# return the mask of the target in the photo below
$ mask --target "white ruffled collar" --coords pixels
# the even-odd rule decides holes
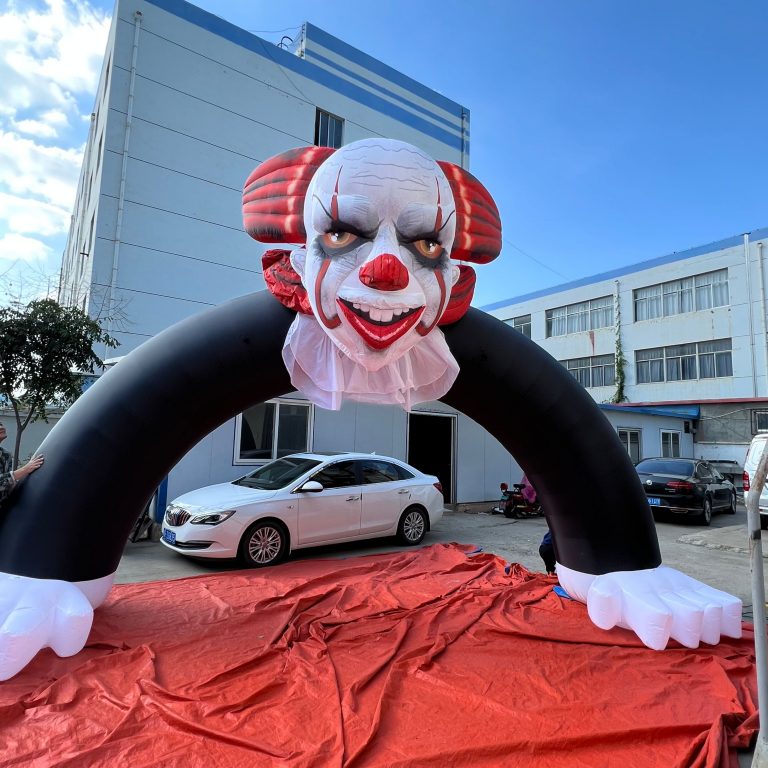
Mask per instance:
[[[323,330],[313,315],[298,314],[289,329],[283,349],[283,359],[294,386],[316,404],[329,410],[339,410],[345,398],[361,402],[380,404],[397,404],[409,411],[418,403],[437,400],[449,391],[460,370],[439,328],[435,328],[403,356],[375,371],[370,371],[344,354]]]

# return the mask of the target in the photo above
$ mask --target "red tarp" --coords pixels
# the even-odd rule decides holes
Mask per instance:
[[[746,747],[758,729],[752,627],[746,624],[744,639],[692,651],[675,646],[662,653],[646,649],[627,631],[604,632],[592,627],[583,604],[559,598],[553,591],[554,580],[515,565],[507,575],[502,559],[484,554],[469,557],[461,546],[439,545],[423,549],[343,560],[300,561],[261,571],[239,571],[173,581],[117,586],[99,611],[86,649],[71,659],[60,659],[47,649],[19,676],[0,684],[0,766],[93,768],[311,766],[440,766],[611,767],[736,766],[735,747]]]

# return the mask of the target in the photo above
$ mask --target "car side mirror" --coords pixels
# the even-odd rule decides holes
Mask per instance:
[[[316,481],[310,480],[305,483],[300,487],[296,489],[296,492],[306,492],[315,493],[320,492],[324,490],[322,484]]]

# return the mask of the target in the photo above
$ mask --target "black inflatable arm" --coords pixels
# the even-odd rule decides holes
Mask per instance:
[[[280,353],[293,315],[266,291],[246,296],[174,325],[129,354],[75,403],[39,447],[46,457],[45,466],[29,477],[5,504],[0,521],[0,572],[40,578],[86,581],[114,574],[133,522],[163,477],[189,449],[218,425],[250,406],[292,390]],[[543,502],[556,541],[559,562],[575,570],[594,574],[654,567],[661,563],[656,536],[646,499],[628,457],[602,412],[566,370],[536,345],[501,322],[473,308],[462,320],[443,330],[462,371],[445,400],[483,425],[514,455],[533,482]]]
[[[594,574],[658,567],[661,561],[656,532],[648,502],[628,454],[611,425],[583,387],[562,366],[534,342],[497,319],[472,308],[462,320],[443,329],[452,352],[461,367],[457,382],[442,400],[475,420],[497,438],[514,457],[535,487],[552,531],[558,562],[574,570]]]

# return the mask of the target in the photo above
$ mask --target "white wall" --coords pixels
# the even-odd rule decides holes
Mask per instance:
[[[694,249],[687,258],[685,253],[663,259],[623,270],[618,275],[598,276],[574,287],[554,288],[534,297],[517,302],[512,299],[506,306],[487,308],[491,315],[504,319],[532,314],[532,339],[559,360],[615,353],[615,332],[612,327],[547,339],[545,316],[548,309],[614,294],[618,280],[623,350],[627,361],[625,394],[631,402],[688,401],[760,396],[768,396],[768,344],[765,297],[768,290],[761,280],[758,242],[768,243],[768,233],[761,230],[749,244],[750,264],[748,273],[745,267],[744,247],[739,236],[707,248]],[[689,381],[637,384],[635,368],[635,350],[717,339],[730,338],[732,342],[733,377]],[[634,321],[633,290],[640,288],[720,269],[728,269],[729,302],[727,306],[638,322]],[[598,403],[610,399],[615,387],[589,388],[589,392]],[[750,306],[752,310],[752,335],[750,335]],[[752,367],[752,344],[756,359]],[[763,248],[763,261],[768,255]],[[748,284],[752,292],[750,304]]]

